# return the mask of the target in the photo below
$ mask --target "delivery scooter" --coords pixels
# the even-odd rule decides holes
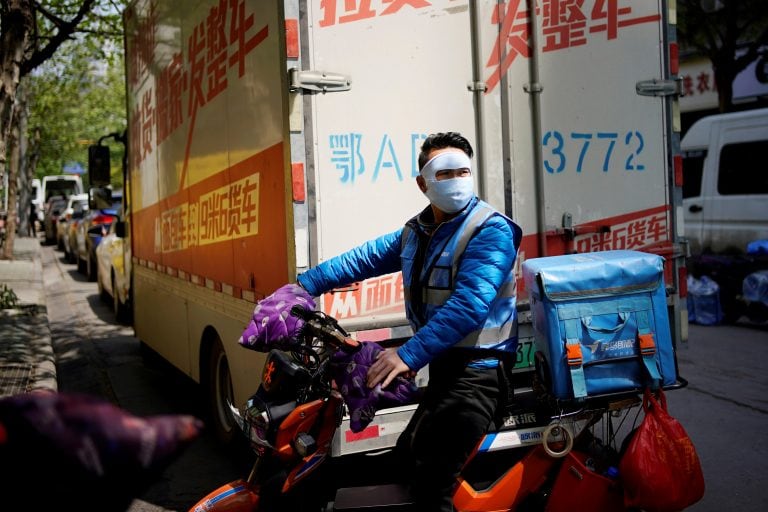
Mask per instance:
[[[343,420],[345,408],[342,396],[334,386],[330,373],[330,356],[340,350],[352,353],[361,347],[333,318],[321,312],[294,307],[290,312],[306,321],[301,333],[288,350],[271,349],[264,366],[261,385],[241,410],[232,406],[232,412],[255,455],[255,463],[247,477],[225,484],[204,497],[189,510],[194,512],[296,510],[342,511],[415,510],[406,482],[397,482],[398,468],[385,462],[389,453],[365,455],[348,464],[330,456],[332,441]],[[460,475],[453,499],[456,510],[481,512],[519,510],[595,510],[595,499],[600,500],[600,510],[621,510],[622,492],[615,473],[618,451],[610,446],[616,443],[617,424],[631,417],[631,413],[641,402],[637,393],[616,394],[577,403],[567,408],[559,401],[553,401],[534,383],[530,389],[517,392],[500,428],[489,433],[479,442]]]

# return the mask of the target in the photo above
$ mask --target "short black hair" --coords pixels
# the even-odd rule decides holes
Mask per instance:
[[[442,149],[450,147],[460,149],[471,158],[473,155],[473,150],[469,141],[458,132],[439,132],[441,133],[431,134],[423,141],[418,159],[419,170],[421,170],[427,162],[429,153],[433,150],[438,149]]]

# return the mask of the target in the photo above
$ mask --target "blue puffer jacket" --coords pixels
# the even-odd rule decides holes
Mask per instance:
[[[429,312],[423,320],[415,319],[409,310],[409,321],[418,328],[413,337],[398,349],[399,357],[414,371],[426,365],[440,354],[483,326],[488,316],[489,308],[502,284],[512,270],[520,235],[519,229],[501,215],[493,215],[484,223],[467,245],[460,262],[452,293],[442,306]],[[322,263],[299,276],[298,281],[311,295],[316,296],[335,288],[372,277],[402,270],[401,254],[403,228],[366,243]],[[430,241],[424,261],[430,261],[462,224],[465,218],[478,204],[476,197],[458,216],[440,225]],[[429,205],[420,215],[408,222],[411,228],[421,229],[416,219],[431,212]]]

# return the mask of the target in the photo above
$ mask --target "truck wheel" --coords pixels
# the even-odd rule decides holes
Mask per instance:
[[[220,340],[216,338],[213,343],[208,360],[207,380],[205,389],[211,425],[218,440],[224,445],[231,446],[234,440],[237,429],[230,411],[228,403],[234,404],[234,395],[231,380],[231,376],[227,358]]]
[[[99,297],[102,302],[107,302],[109,298],[109,294],[106,291],[103,285],[102,281],[102,277],[98,274],[98,269],[97,272],[97,286]]]
[[[117,289],[115,280],[114,275],[111,278],[112,295],[113,309],[116,319],[118,323],[128,323],[128,305],[120,301],[119,295]]]
[[[86,276],[87,274],[88,281],[92,282],[97,280],[97,276],[96,271],[97,271],[95,259],[94,255],[89,254],[87,261],[87,271]]]

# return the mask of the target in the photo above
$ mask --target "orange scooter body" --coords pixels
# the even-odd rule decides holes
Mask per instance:
[[[332,439],[341,419],[341,406],[344,400],[337,391],[333,391],[326,401],[316,400],[303,405],[294,410],[284,422],[278,434],[278,453],[283,457],[288,456],[288,447],[290,447],[290,455],[295,456],[295,449],[292,442],[301,432],[306,432],[319,421],[320,429],[316,434],[316,450],[312,453],[307,454],[293,469],[288,475],[283,487],[283,492],[287,492],[293,486],[315,470],[325,459],[328,453]]]
[[[282,491],[286,492],[320,465],[327,455],[335,431],[338,425],[336,418],[340,413],[342,398],[337,392],[333,392],[328,400],[315,400],[299,406],[288,415],[281,425],[276,437],[275,455],[285,462],[292,462],[295,458],[297,463],[286,479]],[[240,479],[222,486],[206,496],[191,508],[189,512],[252,512],[258,510],[260,500],[258,484],[248,484],[245,480]],[[318,422],[322,428],[317,434],[316,451],[300,459],[295,448],[294,441],[300,433],[309,433]]]
[[[527,496],[539,489],[546,480],[548,474],[557,460],[547,455],[541,446],[536,446],[525,457],[510,468],[500,479],[487,489],[479,491],[472,488],[466,480],[461,479],[453,497],[454,507],[460,512],[494,512],[514,510]]]
[[[191,508],[189,512],[252,512],[258,509],[259,500],[258,487],[253,486],[241,479],[221,486],[217,489],[206,496]]]

